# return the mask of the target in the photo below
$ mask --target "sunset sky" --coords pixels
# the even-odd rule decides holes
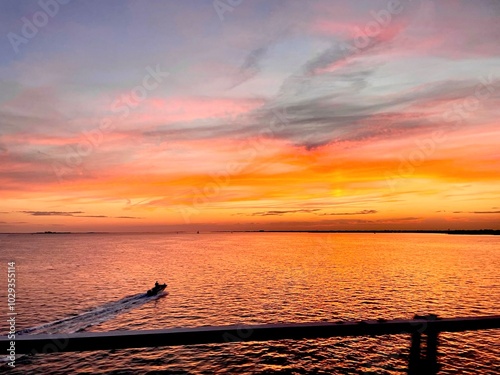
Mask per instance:
[[[500,229],[500,2],[495,0],[285,1],[223,0],[193,1],[88,1],[0,1],[0,232],[63,231],[129,231],[301,229]]]

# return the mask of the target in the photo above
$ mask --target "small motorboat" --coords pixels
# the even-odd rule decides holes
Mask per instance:
[[[156,295],[164,290],[167,286],[167,284],[160,284],[156,283],[154,287],[150,289],[146,292],[147,296],[152,296]]]

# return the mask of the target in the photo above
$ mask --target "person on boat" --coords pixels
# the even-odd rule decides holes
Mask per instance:
[[[159,284],[157,280],[155,283],[155,288],[158,288],[159,286]]]

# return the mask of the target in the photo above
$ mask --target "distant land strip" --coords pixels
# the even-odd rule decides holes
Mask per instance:
[[[480,229],[478,230],[262,230],[240,231],[216,231],[219,232],[243,232],[250,233],[254,232],[279,233],[375,233],[417,233],[423,234],[427,233],[432,234],[455,234],[478,235],[500,235],[500,230],[488,229]]]
[[[230,230],[210,231],[202,232],[203,234],[218,233],[299,233],[374,233],[404,233],[427,234],[440,234],[473,235],[500,235],[500,230],[490,229],[466,230],[264,230]],[[29,232],[25,233],[17,232],[4,232],[0,234],[50,234],[48,235],[57,234],[125,234],[200,234],[195,231],[178,231],[156,232],[98,232],[94,231],[86,232],[60,232],[47,231],[43,232]]]

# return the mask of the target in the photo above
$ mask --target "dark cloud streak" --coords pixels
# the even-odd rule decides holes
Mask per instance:
[[[65,212],[63,211],[19,211],[19,212],[34,216],[59,216],[74,217],[97,218],[108,218],[131,219],[142,219],[142,217],[124,216],[120,216],[116,217],[104,215],[79,215],[86,212],[78,211]]]
[[[22,213],[28,214],[34,216],[75,216],[75,214],[81,214],[85,212],[80,211],[67,212],[57,211],[19,211]]]
[[[338,216],[347,215],[357,215],[374,214],[378,212],[377,210],[361,210],[363,211],[351,212],[333,213],[325,213],[319,214],[317,215],[324,216],[326,215],[331,216],[335,216],[340,215]]]
[[[258,212],[252,213],[252,214],[248,216],[282,216],[286,214],[295,213],[311,213],[317,211],[319,211],[319,209],[299,209],[297,210],[277,210]]]

